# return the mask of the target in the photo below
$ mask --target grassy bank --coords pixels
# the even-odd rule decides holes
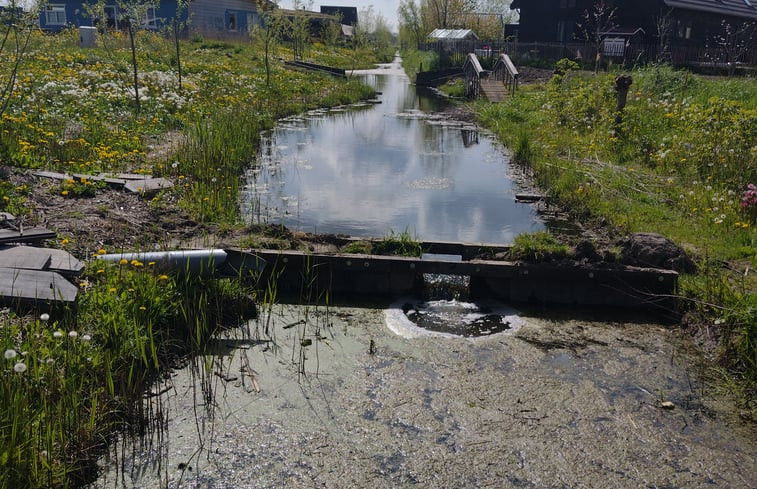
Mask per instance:
[[[577,219],[612,230],[617,235],[638,232],[655,232],[665,235],[686,249],[698,261],[698,273],[681,276],[681,304],[689,322],[709,328],[720,342],[719,362],[743,378],[753,393],[757,376],[757,274],[757,193],[750,189],[757,181],[757,83],[752,79],[710,79],[662,66],[633,71],[627,106],[621,115],[616,110],[615,74],[592,75],[568,70],[545,85],[522,86],[515,97],[499,104],[480,103],[476,108],[481,121],[511,149],[514,161],[532,167],[538,185]]]
[[[260,131],[272,126],[277,118],[317,107],[344,104],[372,96],[372,90],[353,80],[289,70],[276,58],[267,73],[261,47],[248,42],[232,43],[195,39],[182,41],[182,77],[180,85],[175,52],[170,42],[150,32],[138,32],[137,51],[139,105],[135,99],[128,39],[117,33],[100,38],[99,48],[79,49],[76,30],[54,35],[33,34],[26,57],[16,73],[15,87],[0,121],[0,159],[3,166],[77,173],[121,172],[146,173],[171,178],[177,185],[151,199],[155,207],[179,205],[197,220],[234,226],[238,223],[238,194],[241,170],[254,164]],[[90,250],[88,267],[79,281],[82,296],[75,307],[42,314],[14,308],[0,311],[0,348],[5,353],[0,383],[0,487],[65,487],[78,485],[94,476],[96,459],[117,431],[141,432],[158,419],[155,405],[145,398],[145,390],[169,364],[205,351],[209,335],[224,324],[236,324],[250,313],[250,300],[265,302],[239,280],[193,280],[166,275],[153,264],[134,261],[108,265],[96,258],[107,251],[97,243],[69,243],[67,237],[55,244]],[[0,211],[10,212],[30,223],[41,219],[27,201],[34,184],[12,185],[0,181]],[[315,46],[308,50],[309,60],[349,68],[370,65],[373,53]],[[54,191],[66,198],[88,198],[101,190],[97,183],[77,179],[65,182]],[[14,73],[7,50],[0,63],[3,82]],[[274,56],[292,58],[286,47],[279,47]]]

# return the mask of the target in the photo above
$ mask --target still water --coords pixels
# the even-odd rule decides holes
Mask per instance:
[[[248,222],[282,223],[292,229],[316,233],[333,233],[364,237],[381,237],[391,233],[407,232],[416,239],[471,242],[510,243],[515,235],[544,229],[533,207],[514,202],[515,185],[509,178],[509,162],[504,150],[492,137],[471,124],[451,121],[441,115],[444,103],[431,93],[417,90],[403,73],[399,58],[392,64],[359,75],[379,92],[380,103],[317,111],[281,121],[275,129],[264,136],[259,157],[260,166],[247,172],[247,183],[242,195],[242,211]]]

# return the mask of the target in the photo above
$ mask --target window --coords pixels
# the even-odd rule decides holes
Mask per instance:
[[[66,25],[66,20],[65,5],[51,5],[46,5],[45,14],[46,25]]]
[[[679,39],[691,39],[692,28],[691,21],[687,22],[677,21],[677,30],[676,34]]]
[[[156,9],[153,7],[148,7],[145,12],[145,15],[143,19],[142,26],[148,29],[157,29],[157,24]]]
[[[114,5],[106,5],[104,8],[105,14],[107,21],[107,27],[118,29],[118,22],[116,6]]]
[[[236,13],[232,12],[230,12],[228,18],[228,30],[232,31],[236,31],[237,27],[236,17]]]

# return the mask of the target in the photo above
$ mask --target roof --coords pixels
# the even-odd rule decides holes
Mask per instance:
[[[641,28],[614,27],[614,28],[599,33],[600,35],[605,36],[620,36],[631,37],[639,33],[645,34],[645,31]]]
[[[757,19],[757,0],[664,0],[665,6],[683,9],[724,15],[745,18]]]
[[[475,39],[479,39],[475,32],[470,29],[436,29],[429,34],[429,38],[443,40],[452,40]]]

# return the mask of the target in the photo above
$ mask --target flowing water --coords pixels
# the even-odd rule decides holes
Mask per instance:
[[[515,187],[509,176],[509,163],[503,147],[472,124],[452,121],[440,114],[444,101],[411,85],[397,58],[394,63],[359,75],[379,92],[380,103],[317,111],[284,120],[264,138],[259,158],[260,167],[249,170],[241,207],[248,221],[283,223],[292,229],[318,233],[339,233],[353,236],[378,237],[407,231],[411,236],[425,240],[509,243],[516,234],[544,229],[533,207],[514,202]]]
[[[493,487],[680,488],[696,487],[757,488],[757,438],[754,426],[741,421],[730,400],[712,387],[691,340],[649,319],[554,309],[518,311],[504,304],[470,304],[460,294],[457,299],[409,298],[363,308],[308,305],[263,305],[259,319],[219,333],[209,354],[167,375],[145,398],[163,428],[138,441],[121,440],[102,461],[103,475],[92,487],[245,488],[321,487],[330,488],[382,487],[465,488]],[[264,154],[266,165],[250,174],[246,203],[248,218],[282,222],[302,230],[376,236],[403,229],[426,239],[508,242],[514,233],[542,228],[530,206],[515,205],[503,150],[474,128],[433,118],[434,102],[416,94],[400,75],[366,75],[384,94],[380,105],[316,113],[289,121],[272,133]],[[436,290],[438,277],[429,277],[429,290]]]

